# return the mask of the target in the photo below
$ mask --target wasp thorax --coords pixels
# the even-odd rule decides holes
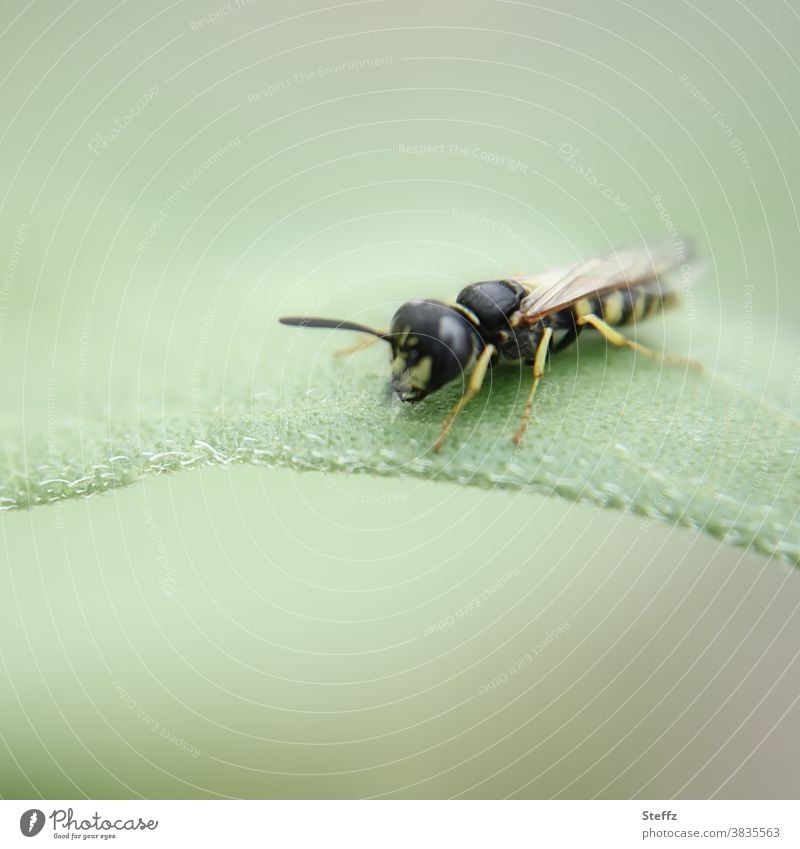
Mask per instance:
[[[466,316],[454,308],[435,300],[413,300],[401,306],[392,319],[388,336],[392,346],[392,382],[394,390],[403,401],[414,402],[464,374],[472,365],[481,345],[480,336]]]

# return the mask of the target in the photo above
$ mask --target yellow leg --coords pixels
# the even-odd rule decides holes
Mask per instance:
[[[440,451],[449,431],[457,417],[470,400],[478,394],[480,390],[492,357],[495,352],[494,345],[488,344],[478,358],[472,370],[466,390],[458,402],[449,413],[438,437],[433,446],[435,453]]]
[[[614,345],[622,347],[628,347],[651,359],[664,362],[686,365],[697,371],[703,371],[703,366],[699,363],[690,359],[668,355],[660,354],[636,342],[629,340],[604,321],[594,314],[587,314],[577,319],[578,325],[589,325],[602,334],[607,341]]]
[[[535,352],[533,368],[533,380],[519,427],[513,437],[513,442],[519,446],[526,432],[533,405],[534,396],[542,376],[551,338],[553,333],[552,328],[548,327],[544,331]]]
[[[359,352],[367,347],[377,341],[381,341],[378,336],[367,336],[367,337],[354,345],[339,349],[334,352],[334,356],[339,357],[353,354]],[[378,332],[383,333],[388,332],[388,329],[383,329]]]

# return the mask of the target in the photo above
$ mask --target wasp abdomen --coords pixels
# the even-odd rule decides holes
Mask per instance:
[[[576,317],[592,314],[598,315],[608,324],[612,326],[628,325],[647,318],[676,303],[679,299],[675,293],[659,291],[649,291],[645,288],[617,289],[604,295],[582,299],[573,306],[573,311]]]

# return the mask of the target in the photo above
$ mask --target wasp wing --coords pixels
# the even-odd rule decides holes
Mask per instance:
[[[618,251],[595,257],[568,269],[557,269],[534,275],[514,278],[531,292],[523,300],[520,306],[520,323],[532,324],[553,313],[573,305],[584,298],[609,292],[617,289],[642,286],[648,283],[648,288],[665,291],[660,276],[688,262],[688,250],[685,246],[679,252],[673,244],[664,244],[648,248]]]

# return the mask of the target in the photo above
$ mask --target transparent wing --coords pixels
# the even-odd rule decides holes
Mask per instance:
[[[619,251],[595,257],[570,268],[553,270],[539,274],[513,278],[531,291],[524,299],[520,307],[522,323],[533,323],[552,313],[570,306],[584,298],[626,287],[636,287],[647,284],[650,289],[667,289],[659,278],[664,274],[688,262],[688,247],[678,252],[672,242],[639,249]]]

